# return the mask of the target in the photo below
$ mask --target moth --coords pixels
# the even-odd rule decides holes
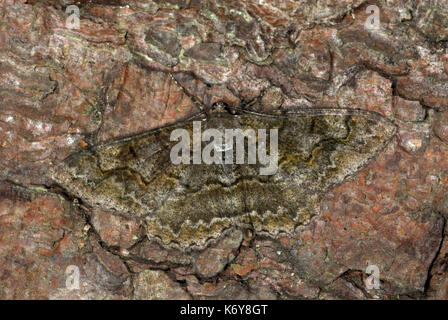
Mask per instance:
[[[119,139],[85,149],[71,155],[51,170],[51,176],[57,183],[92,207],[98,207],[111,213],[137,218],[144,222],[148,238],[157,240],[165,245],[186,248],[198,247],[202,248],[231,228],[250,228],[260,234],[275,235],[294,232],[297,226],[308,224],[313,216],[319,213],[321,199],[331,188],[357,173],[386,146],[396,133],[396,127],[390,120],[376,113],[360,110],[313,108],[290,112],[268,114],[242,110],[201,113],[187,120],[129,137]],[[264,138],[260,133],[251,141],[265,146],[267,155],[275,150],[276,171],[270,174],[260,174],[267,162],[246,160],[250,157],[250,139],[246,136],[243,150],[237,155],[236,141],[214,142],[210,139],[193,140],[199,120],[203,132],[209,129],[220,132],[230,129],[252,130],[265,133]],[[215,158],[214,163],[199,161],[192,149],[183,155],[185,161],[173,160],[173,148],[180,152],[178,135],[172,133],[180,129],[185,135],[184,146],[193,146],[196,142],[196,152],[206,150]],[[244,156],[245,162],[225,161],[233,153],[234,159]],[[276,141],[277,149],[268,148]]]

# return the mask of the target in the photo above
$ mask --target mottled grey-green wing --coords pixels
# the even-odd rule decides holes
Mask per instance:
[[[182,246],[205,245],[208,239],[218,237],[223,231],[236,225],[248,225],[258,230],[273,234],[284,231],[291,231],[299,224],[305,224],[317,213],[320,200],[329,189],[359,171],[383,148],[395,133],[395,127],[386,119],[370,112],[359,115],[335,115],[327,114],[310,116],[291,114],[281,116],[248,114],[244,113],[236,116],[225,113],[217,113],[202,122],[203,130],[208,128],[251,129],[278,129],[278,170],[275,175],[260,176],[261,164],[220,165],[192,164],[172,165],[170,158],[170,151],[175,142],[170,141],[170,134],[174,128],[184,128],[192,135],[192,122],[151,131],[146,134],[121,140],[72,155],[57,167],[52,174],[53,178],[68,190],[90,204],[125,215],[145,218],[148,236],[160,239],[167,244],[177,243]]]

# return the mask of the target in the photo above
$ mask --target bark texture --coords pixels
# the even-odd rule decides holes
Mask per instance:
[[[316,1],[270,0],[113,0],[85,0],[76,2],[80,13],[80,29],[68,29],[66,8],[72,3],[65,0],[0,0],[0,299],[11,299],[400,299],[448,299],[448,225],[448,2],[443,0]],[[301,107],[359,108],[377,112],[394,122],[398,129],[395,139],[363,170],[327,193],[321,203],[321,213],[308,225],[299,227],[293,237],[268,237],[238,230],[228,233],[204,250],[185,251],[163,247],[146,237],[141,221],[88,207],[49,178],[48,171],[69,155],[89,146],[182,120],[204,108],[210,108],[215,104],[261,111],[290,111]],[[365,289],[366,266],[378,265],[381,282],[380,289]],[[67,267],[72,265],[80,269],[80,289],[67,289]],[[379,7],[379,29],[365,28],[365,22],[373,14],[366,10],[370,4]]]

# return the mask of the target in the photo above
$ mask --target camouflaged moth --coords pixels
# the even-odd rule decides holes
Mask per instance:
[[[212,112],[201,119],[199,115],[188,120],[133,136],[119,139],[82,150],[70,156],[52,170],[51,175],[56,182],[91,206],[98,207],[116,214],[135,217],[143,220],[149,238],[159,240],[164,244],[183,248],[204,247],[210,239],[216,239],[227,230],[234,227],[248,227],[259,233],[275,235],[281,232],[293,232],[297,226],[307,224],[313,216],[319,213],[321,199],[328,190],[355,174],[382,150],[396,133],[394,123],[376,113],[361,110],[333,109],[303,109],[298,111],[279,114],[263,114],[237,109],[235,114],[228,112]],[[277,129],[278,138],[278,169],[274,175],[260,175],[261,163],[181,163],[173,164],[170,158],[171,150],[178,142],[170,138],[173,130],[182,129],[189,133],[189,139],[193,139],[193,122],[200,119],[203,130],[211,129],[222,130],[230,128],[266,130],[268,137],[272,129]],[[249,157],[247,147],[244,156]]]

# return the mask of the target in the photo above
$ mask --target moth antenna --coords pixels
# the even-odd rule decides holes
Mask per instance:
[[[206,113],[206,109],[207,109],[201,101],[199,101],[197,97],[196,97],[192,94],[183,86],[182,86],[172,73],[169,74],[171,78],[178,86],[184,93],[186,95],[190,98],[195,106],[199,109],[200,113]]]

